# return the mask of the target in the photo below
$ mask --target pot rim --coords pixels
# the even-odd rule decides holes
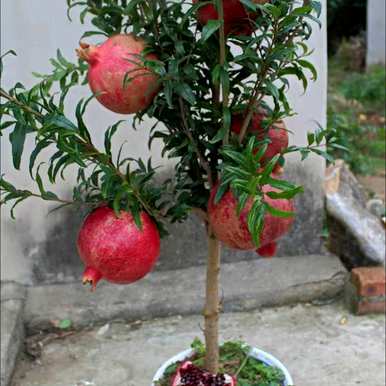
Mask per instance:
[[[280,369],[283,373],[285,377],[285,381],[283,386],[293,386],[294,384],[291,376],[289,372],[285,366],[275,357],[273,355],[254,347],[252,347],[249,355],[263,362],[269,366],[276,367]],[[164,374],[165,370],[171,365],[179,361],[182,361],[187,358],[194,353],[194,349],[188,349],[179,353],[168,360],[159,368],[154,377],[151,386],[156,386],[154,382],[160,380]]]

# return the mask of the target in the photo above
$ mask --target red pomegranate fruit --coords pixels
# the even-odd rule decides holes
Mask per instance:
[[[118,284],[127,284],[132,283],[142,278],[151,271],[159,255],[160,249],[160,237],[156,225],[146,212],[141,212],[140,216],[142,224],[142,229],[138,228],[131,214],[122,210],[118,218],[111,208],[105,206],[96,209],[87,216],[79,232],[77,243],[79,254],[86,267],[83,277],[83,284],[90,284],[94,290],[98,282],[102,278],[110,282]]]
[[[255,134],[258,140],[262,140],[267,137],[271,142],[269,143],[266,151],[261,160],[263,164],[267,162],[276,155],[281,153],[288,148],[289,141],[288,132],[284,123],[282,120],[275,123],[270,127],[268,129],[267,134],[262,125],[262,121],[266,118],[266,114],[261,111],[258,111],[253,114],[251,121],[248,128],[248,132]],[[242,125],[244,120],[243,114],[235,114],[232,118],[231,131],[237,134],[241,132]],[[277,175],[280,168],[277,164],[275,171]]]
[[[246,10],[246,9],[240,0],[227,0],[223,2],[224,14],[224,31],[226,35],[232,34],[235,35],[249,35],[255,30],[254,23],[255,16]],[[198,13],[198,20],[202,25],[206,25],[209,20],[217,20],[219,16],[216,7],[212,3],[199,8]],[[270,0],[253,0],[254,3],[259,4],[264,4]],[[193,0],[194,4],[201,0]]]
[[[88,81],[91,89],[100,103],[110,110],[117,113],[126,114],[136,113],[145,109],[148,107],[158,92],[160,87],[157,75],[144,66],[141,55],[146,47],[145,41],[132,34],[120,34],[107,39],[104,43],[99,46],[95,46],[82,43],[77,51],[79,57],[85,60],[89,63]],[[156,54],[147,54],[146,60],[157,60]],[[129,80],[125,85],[125,79]]]
[[[251,250],[256,249],[251,235],[248,228],[247,221],[248,215],[253,203],[253,199],[249,198],[245,206],[239,215],[237,215],[237,206],[238,202],[231,190],[225,193],[219,202],[215,204],[215,198],[219,184],[212,189],[208,205],[208,211],[209,221],[215,235],[222,243],[231,248],[242,250]],[[274,216],[266,212],[264,219],[264,225],[260,237],[260,247],[255,251],[262,256],[267,257],[275,256],[276,251],[276,243],[278,239],[287,233],[293,221],[293,217],[283,218]],[[283,211],[294,211],[293,201],[286,199],[272,199],[266,194],[264,194],[264,199],[270,206]],[[274,188],[269,185],[264,185],[262,189],[264,193],[273,192],[278,192],[278,189]]]
[[[201,369],[194,365],[190,361],[186,361],[178,368],[176,373],[172,380],[171,386],[236,386],[237,383],[235,378],[229,375],[224,374],[220,374],[214,375]]]

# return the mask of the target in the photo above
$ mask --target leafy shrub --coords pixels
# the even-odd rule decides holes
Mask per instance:
[[[346,161],[354,172],[361,174],[371,174],[385,167],[386,152],[385,147],[385,109],[386,105],[385,88],[385,82],[386,72],[384,67],[374,66],[365,73],[347,71],[342,56],[337,55],[329,60],[329,87],[328,110],[328,129],[335,129],[338,144],[328,149],[333,155]],[[350,151],[344,151],[342,147],[346,148]]]
[[[374,66],[366,73],[354,73],[345,78],[339,87],[339,90],[346,99],[360,101],[368,110],[381,113],[384,112],[386,102],[385,89],[385,84],[386,74],[385,67],[381,66]]]
[[[343,159],[350,166],[354,173],[363,174],[373,174],[377,165],[374,161],[374,157],[380,158],[385,156],[385,148],[384,138],[382,139],[380,135],[381,129],[375,127],[370,125],[364,125],[359,123],[354,113],[351,110],[345,113],[333,111],[330,107],[328,114],[328,127],[336,129],[338,137],[338,142],[343,148],[340,148],[335,145],[333,150],[331,150],[335,157]],[[344,146],[348,151],[343,149]]]
[[[336,59],[340,64],[344,70],[349,71],[354,71],[359,72],[365,70],[366,58],[366,41],[364,33],[360,35],[348,38],[350,39],[344,38],[343,39],[340,44],[336,54]]]

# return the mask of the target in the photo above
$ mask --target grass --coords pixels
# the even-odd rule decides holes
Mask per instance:
[[[380,170],[384,170],[386,157],[385,146],[385,108],[386,104],[385,83],[386,74],[384,66],[374,66],[366,72],[352,72],[346,70],[347,66],[334,57],[330,60],[329,69],[328,126],[337,128],[341,144],[349,149],[349,153],[339,150],[333,150],[335,157],[344,159],[350,166],[353,171],[359,174],[377,174]]]

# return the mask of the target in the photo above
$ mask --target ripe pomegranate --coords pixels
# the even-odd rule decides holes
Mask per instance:
[[[266,118],[266,114],[260,110],[253,114],[250,124],[247,131],[255,134],[258,140],[262,140],[267,137],[271,142],[268,146],[266,151],[261,160],[263,164],[267,162],[276,155],[281,153],[288,148],[289,141],[288,134],[284,122],[280,120],[270,127],[269,126],[267,134],[262,126],[262,121]],[[245,117],[241,114],[235,114],[232,118],[231,131],[237,134],[241,132],[242,125]],[[280,167],[277,165],[274,171],[278,174]]]
[[[159,86],[158,77],[148,69],[144,67],[142,60],[140,56],[146,47],[145,41],[132,34],[120,34],[107,39],[101,46],[95,46],[84,43],[80,43],[80,47],[77,51],[79,57],[85,60],[89,63],[88,81],[91,89],[100,103],[110,110],[117,113],[126,114],[136,113],[143,110],[148,107],[159,90]],[[153,54],[148,54],[145,59],[152,60],[157,60],[157,56]],[[124,85],[125,77],[131,79]]]
[[[240,0],[227,0],[223,2],[224,14],[224,29],[225,35],[233,34],[236,35],[250,35],[253,31],[255,29],[254,24],[255,15],[248,12]],[[217,20],[219,16],[216,8],[214,4],[209,4],[202,7],[198,11],[198,19],[201,24],[204,25],[210,20]],[[270,0],[253,0],[254,3],[259,4],[264,4]],[[194,4],[201,0],[193,0]]]
[[[220,374],[214,375],[199,368],[194,365],[190,361],[186,361],[178,368],[176,373],[172,380],[171,386],[236,386],[237,383],[235,378],[225,374]]]
[[[244,208],[238,217],[237,212],[237,199],[233,194],[231,190],[225,193],[219,202],[216,205],[214,201],[219,184],[216,184],[211,193],[208,205],[208,211],[209,221],[217,238],[227,246],[231,248],[243,250],[252,250],[256,248],[248,228],[247,221],[248,215],[253,203],[253,199],[249,198]],[[260,237],[260,246],[257,250],[258,254],[267,257],[273,256],[276,252],[276,241],[288,231],[293,221],[292,217],[287,218],[275,217],[269,213],[265,213],[264,224]],[[282,199],[272,199],[268,195],[264,194],[264,200],[271,206],[277,209],[285,211],[294,211],[294,206],[292,200]],[[264,193],[271,192],[269,191],[278,192],[278,190],[269,185],[264,185],[262,189]]]
[[[117,284],[129,284],[142,278],[151,271],[159,255],[160,249],[160,237],[156,225],[145,212],[141,212],[140,216],[142,224],[142,229],[138,228],[131,214],[121,210],[119,218],[111,208],[105,206],[98,208],[87,216],[79,232],[77,244],[79,254],[86,267],[83,277],[83,284],[89,283],[94,290],[98,282],[102,278]]]

